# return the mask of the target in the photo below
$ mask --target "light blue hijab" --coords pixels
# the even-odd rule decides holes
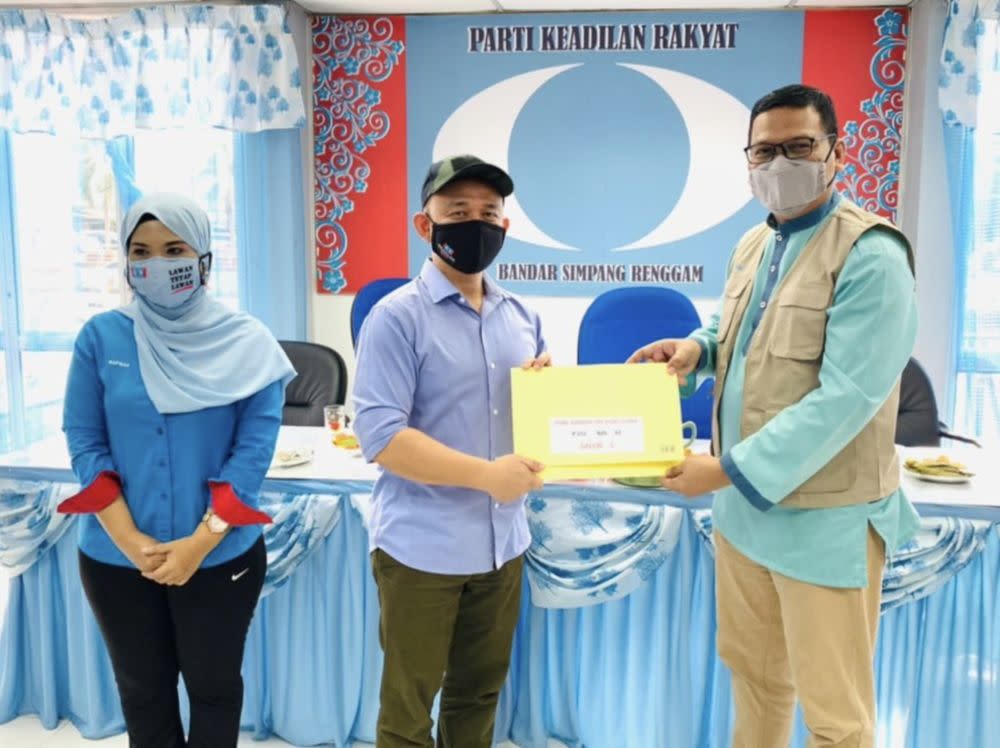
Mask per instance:
[[[207,294],[202,285],[185,303],[176,308],[166,309],[149,302],[136,294],[136,301],[118,310],[133,321],[141,377],[154,406],[162,414],[183,413],[230,404],[251,396],[279,379],[286,387],[296,373],[289,360],[271,333],[256,319],[244,313],[233,312]],[[204,257],[209,252],[211,232],[208,215],[197,203],[180,194],[160,193],[145,195],[127,212],[121,227],[121,240],[127,256],[128,241],[143,215],[150,214]]]

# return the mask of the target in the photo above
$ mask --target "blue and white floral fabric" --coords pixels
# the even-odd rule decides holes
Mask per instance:
[[[999,533],[1000,526],[983,520],[973,520],[954,517],[929,517],[922,519],[921,529],[917,536],[902,548],[887,562],[883,577],[883,591],[881,609],[883,613],[899,606],[925,598],[939,589],[964,568],[983,550],[988,534],[994,526]],[[693,512],[696,528],[713,549],[711,510]]]
[[[0,127],[13,131],[109,138],[143,129],[212,127],[244,132],[301,127],[306,124],[301,83],[302,72],[284,8],[274,5],[240,6],[179,5],[136,8],[106,19],[80,21],[42,10],[0,9]]]
[[[565,498],[531,497],[527,504],[532,543],[526,558],[527,575],[533,605],[544,608],[575,608],[624,598],[653,576],[677,545],[684,509],[665,506],[647,506],[625,503],[589,500],[569,494]]]
[[[74,484],[70,484],[0,479],[0,566],[4,567],[13,575],[21,574],[30,567],[50,548],[55,545],[72,524],[69,515],[57,514],[56,509],[58,503],[74,494],[78,489]]]
[[[342,495],[318,494],[300,494],[277,492],[263,492],[260,497],[260,509],[272,517],[273,523],[264,527],[264,538],[267,551],[267,571],[261,596],[266,596],[286,583],[291,575],[329,535],[341,520],[344,502]]]
[[[533,541],[526,555],[527,576],[533,605],[544,608],[576,608],[620,599],[631,593],[658,570],[677,545],[684,510],[669,506],[609,501],[616,491],[582,485],[571,486],[552,484],[527,500],[528,522]],[[356,493],[350,499],[367,527],[371,513],[370,494]]]
[[[0,480],[0,564],[15,576],[27,570],[61,539],[66,531],[74,527],[73,517],[56,513],[57,504],[80,490],[78,484],[11,480]],[[266,596],[284,584],[295,570],[314,551],[339,523],[342,517],[343,497],[338,494],[289,493],[279,491],[261,493],[260,508],[273,518],[273,523],[265,527],[264,536],[267,552],[268,567],[262,595]]]
[[[685,509],[643,502],[648,494],[581,485],[550,485],[528,499],[527,508],[533,542],[525,560],[533,605],[544,608],[576,608],[624,598],[654,575],[677,546]],[[327,485],[316,481],[299,487],[276,481],[261,494],[261,508],[275,519],[264,531],[268,560],[264,596],[282,586],[301,563],[311,556],[341,522],[348,500],[366,525],[371,510],[370,482],[350,480]],[[923,518],[921,533],[888,563],[883,582],[882,612],[931,595],[970,563],[983,549],[990,530],[1000,526],[986,521],[946,517]],[[53,547],[74,524],[73,519],[55,512],[58,502],[79,490],[75,483],[34,480],[0,479],[0,565],[16,575],[24,572]],[[692,511],[694,526],[711,546],[711,510]]]
[[[1000,74],[1000,0],[950,0],[939,71],[939,103],[946,124],[976,128],[980,109],[984,76]]]

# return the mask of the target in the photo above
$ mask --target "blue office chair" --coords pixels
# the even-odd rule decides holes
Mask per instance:
[[[579,329],[578,364],[622,363],[638,348],[661,338],[683,338],[702,325],[698,313],[690,299],[678,291],[661,287],[626,287],[606,292],[595,298],[584,315]],[[694,421],[697,425],[699,438],[709,438],[711,434],[711,414],[713,381],[705,381],[691,397],[682,399],[682,412],[684,419]]]
[[[367,284],[358,291],[352,303],[350,314],[352,340],[352,344],[356,349],[357,339],[364,321],[370,311],[381,298],[410,281],[405,278],[385,278],[373,281]]]
[[[693,304],[687,296],[674,290],[660,287],[626,287],[605,292],[594,299],[585,313],[580,325],[577,358],[579,364],[622,363],[637,349],[657,339],[668,337],[685,337],[702,323]]]

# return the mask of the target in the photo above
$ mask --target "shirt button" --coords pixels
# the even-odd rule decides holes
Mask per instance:
[[[499,503],[495,503],[495,507],[496,509],[500,509],[501,508],[501,504]]]
[[[165,460],[161,459],[158,464],[159,464],[160,467],[165,467]]]
[[[164,430],[162,427],[158,427],[157,429],[157,433],[158,435],[162,435],[164,434]]]
[[[495,361],[490,363],[490,368],[493,369],[497,368],[496,367]]]
[[[499,411],[496,409],[493,410],[493,415],[496,416],[499,414]]]
[[[781,240],[782,242],[784,237],[781,234],[777,234],[776,236],[776,240],[780,242]]]
[[[772,265],[770,268],[770,272],[774,273],[777,269],[777,267],[776,265]]]
[[[760,308],[762,309],[766,308],[767,304],[767,302],[766,301],[762,301],[760,304]]]

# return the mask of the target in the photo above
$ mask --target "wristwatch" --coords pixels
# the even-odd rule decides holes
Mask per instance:
[[[202,519],[209,531],[215,534],[221,534],[226,532],[231,525],[215,514],[210,507],[205,513]]]

